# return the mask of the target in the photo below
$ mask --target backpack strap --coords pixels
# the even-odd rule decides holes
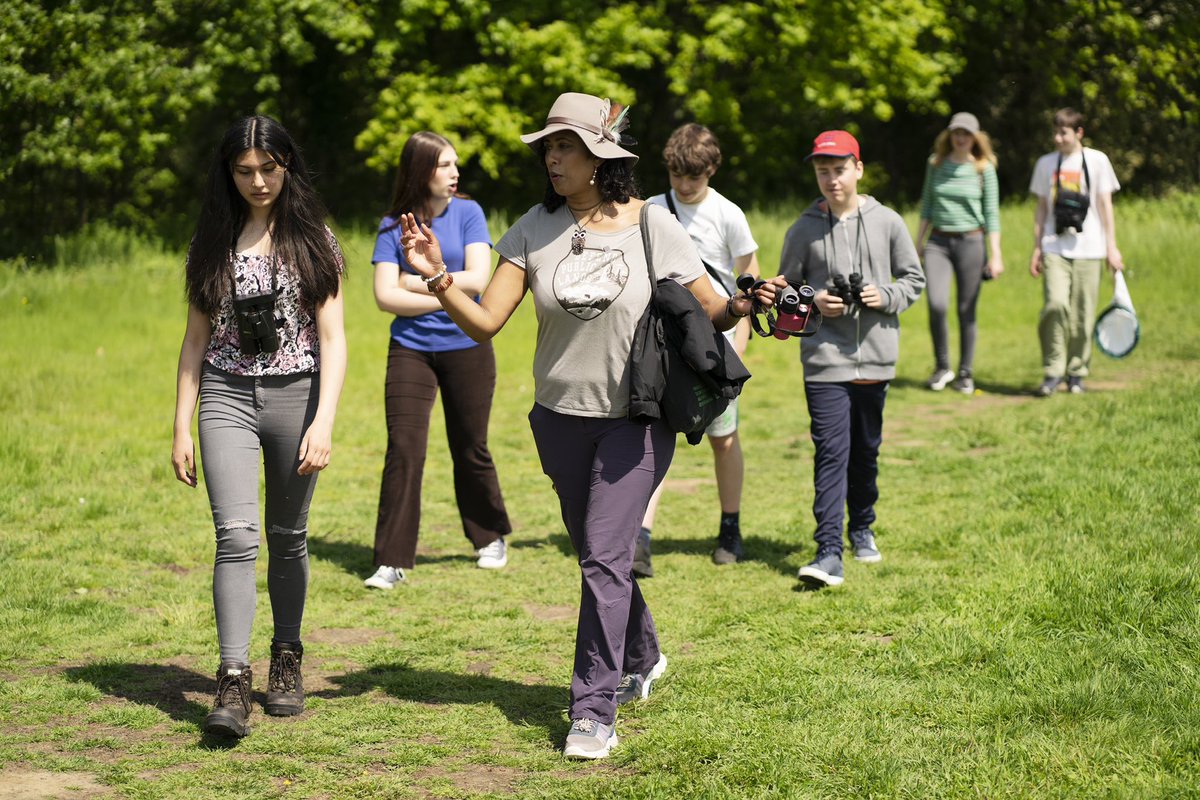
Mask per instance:
[[[736,288],[731,290],[724,278],[713,266],[701,259],[701,262],[710,276],[724,289],[729,297],[735,296],[737,292]],[[678,213],[672,195],[672,190],[668,190],[665,195],[666,201],[671,214],[678,219]]]

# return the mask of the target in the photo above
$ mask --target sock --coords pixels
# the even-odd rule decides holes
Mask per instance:
[[[720,528],[722,532],[729,530],[736,532],[740,532],[740,525],[739,520],[740,512],[722,512],[720,524]]]
[[[640,530],[640,536],[648,540],[650,539],[651,535],[651,529],[641,525]]]

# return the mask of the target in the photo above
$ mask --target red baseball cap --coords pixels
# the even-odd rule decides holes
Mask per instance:
[[[855,137],[845,130],[832,130],[820,133],[814,140],[812,153],[805,157],[805,161],[818,156],[825,156],[837,158],[854,157],[856,161],[861,161],[859,144]]]

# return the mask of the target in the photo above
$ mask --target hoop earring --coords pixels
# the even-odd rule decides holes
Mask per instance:
[[[595,186],[595,180],[598,170],[598,164],[594,168],[592,177],[589,181],[589,186]]]

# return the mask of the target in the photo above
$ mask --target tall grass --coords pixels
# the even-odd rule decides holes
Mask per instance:
[[[840,591],[800,593],[794,571],[811,556],[811,450],[795,343],[755,340],[741,428],[749,471],[742,516],[749,559],[726,569],[708,563],[718,516],[709,448],[680,445],[655,530],[655,578],[644,583],[671,665],[649,701],[620,713],[621,746],[607,765],[575,764],[561,760],[578,578],[549,482],[540,472],[525,418],[532,401],[533,313],[526,302],[496,341],[499,373],[491,442],[514,524],[510,566],[497,574],[476,569],[456,518],[442,419],[432,421],[418,568],[394,593],[365,592],[384,441],[382,390],[388,320],[371,301],[370,231],[347,232],[349,373],[335,433],[334,461],[319,483],[311,517],[312,587],[304,626],[310,710],[294,720],[253,717],[254,734],[228,750],[199,736],[215,684],[216,652],[210,593],[213,532],[205,495],[174,482],[169,464],[175,362],[184,322],[180,254],[104,236],[63,243],[60,257],[81,259],[50,271],[0,265],[0,752],[0,788],[52,774],[123,797],[1073,797],[1171,797],[1200,795],[1200,728],[1195,557],[1200,327],[1189,296],[1197,196],[1117,202],[1119,236],[1144,333],[1138,351],[1122,362],[1096,356],[1089,395],[1035,400],[1027,394],[1040,378],[1036,323],[1042,289],[1027,273],[1032,208],[1024,203],[1003,208],[1006,275],[983,288],[975,397],[919,388],[933,364],[923,301],[903,316],[902,357],[886,411],[878,533],[885,561],[871,568],[850,562]],[[774,272],[783,235],[799,208],[750,215],[766,272]],[[251,651],[255,669],[264,677],[270,625],[264,589]]]

